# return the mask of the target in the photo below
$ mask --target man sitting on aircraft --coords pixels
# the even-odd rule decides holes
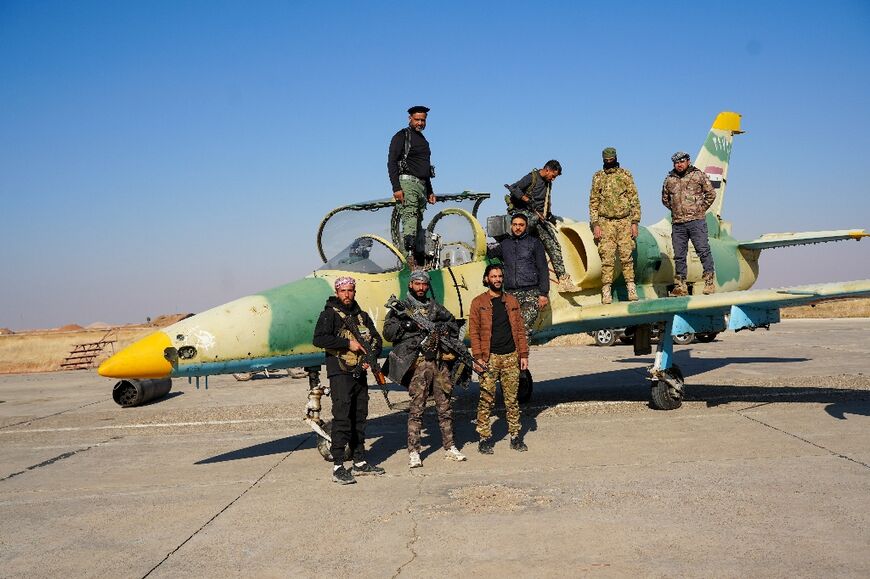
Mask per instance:
[[[420,456],[422,419],[430,389],[435,401],[445,458],[456,461],[463,461],[467,458],[455,447],[453,436],[453,413],[451,403],[452,386],[449,367],[456,356],[439,348],[437,332],[429,333],[424,331],[409,317],[398,315],[391,309],[386,315],[384,323],[384,335],[394,346],[389,358],[389,375],[395,382],[407,385],[411,399],[408,420],[408,436],[409,468],[422,467],[422,461]],[[424,271],[418,270],[411,273],[408,294],[403,302],[408,310],[437,324],[440,330],[454,337],[458,336],[459,328],[453,315],[429,295],[429,275]]]
[[[531,336],[533,325],[539,313],[549,302],[549,272],[544,248],[539,239],[529,235],[527,227],[527,216],[517,211],[511,219],[511,236],[503,240],[489,251],[487,256],[501,259],[504,264],[504,290],[515,297],[519,303],[527,338]]]
[[[688,242],[690,238],[703,267],[704,294],[713,294],[715,290],[713,257],[709,245],[706,212],[715,200],[716,192],[706,174],[691,164],[689,154],[685,152],[678,152],[671,156],[674,168],[665,178],[662,190],[662,204],[672,212],[672,243],[674,252],[675,274],[675,286],[671,293],[672,296],[684,296],[688,294],[686,283]]]
[[[378,357],[382,348],[382,339],[368,314],[361,309],[355,300],[355,280],[351,277],[340,277],[334,282],[335,296],[329,297],[316,325],[312,342],[314,346],[325,349],[327,373],[330,383],[332,406],[331,452],[334,460],[333,481],[342,484],[356,483],[354,475],[384,474],[384,469],[367,463],[365,456],[365,427],[368,411],[367,365],[361,357],[370,350]],[[344,468],[346,444],[350,447],[354,464],[350,470]]]
[[[551,212],[551,197],[552,183],[562,172],[561,164],[555,160],[549,160],[541,170],[534,169],[514,184],[505,186],[510,192],[508,212],[512,214],[519,212],[527,216],[529,232],[540,238],[551,261],[559,282],[559,292],[579,291],[573,283],[565,268],[555,226],[558,218]]]
[[[517,396],[518,392],[520,372],[527,369],[529,351],[518,301],[511,295],[503,292],[503,269],[501,265],[491,264],[485,268],[483,283],[488,290],[473,299],[470,307],[469,324],[469,335],[473,355],[481,368],[487,368],[480,381],[480,396],[477,415],[476,429],[480,437],[478,449],[481,454],[493,454],[493,445],[491,439],[490,415],[494,405],[496,392],[496,382],[501,381],[510,438],[510,448],[519,451],[529,450],[521,437],[520,414]]]
[[[638,300],[634,278],[634,267],[632,254],[637,236],[641,213],[638,192],[631,173],[618,165],[616,148],[608,147],[602,151],[603,169],[594,173],[589,199],[590,222],[601,260],[602,304],[612,304],[611,290],[616,253],[618,250],[629,301]]]
[[[417,243],[426,202],[434,204],[436,200],[430,179],[434,176],[434,168],[431,164],[431,153],[429,143],[422,133],[426,126],[427,116],[430,109],[424,106],[414,106],[408,109],[409,125],[396,133],[390,142],[387,165],[394,198],[399,205],[399,211],[404,246],[410,265],[414,266]]]

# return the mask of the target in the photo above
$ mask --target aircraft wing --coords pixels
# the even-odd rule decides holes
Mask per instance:
[[[781,247],[854,239],[855,240],[870,236],[864,229],[858,230],[841,230],[810,232],[786,233],[775,233],[765,234],[758,238],[753,240],[739,242],[739,249],[753,249],[757,250]]]
[[[620,302],[612,304],[583,307],[578,319],[562,322],[555,321],[552,327],[544,328],[535,335],[544,340],[563,334],[662,322],[673,321],[672,335],[677,335],[689,332],[715,332],[760,327],[779,322],[779,309],[838,299],[870,296],[870,279],[846,282],[807,285],[787,288],[726,292],[709,295],[647,299],[636,302]],[[729,315],[727,328],[725,324],[725,314]]]

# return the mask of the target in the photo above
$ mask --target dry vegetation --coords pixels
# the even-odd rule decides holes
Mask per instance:
[[[829,301],[812,306],[803,306],[791,308],[786,308],[781,310],[781,317],[784,319],[807,318],[856,318],[870,317],[870,298],[858,298],[854,299],[849,299]]]

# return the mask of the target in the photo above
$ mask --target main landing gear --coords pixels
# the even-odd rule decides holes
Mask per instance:
[[[654,364],[651,370],[651,404],[653,408],[661,410],[673,410],[679,408],[682,404],[684,393],[685,381],[679,366],[672,363],[674,339],[671,333],[673,325],[673,318],[666,322],[663,330],[660,335]]]

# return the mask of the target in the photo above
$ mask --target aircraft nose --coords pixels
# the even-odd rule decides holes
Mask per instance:
[[[164,350],[172,345],[168,336],[163,332],[155,332],[132,344],[103,362],[98,368],[98,372],[101,376],[115,378],[156,378],[169,376],[173,367],[164,355]]]

